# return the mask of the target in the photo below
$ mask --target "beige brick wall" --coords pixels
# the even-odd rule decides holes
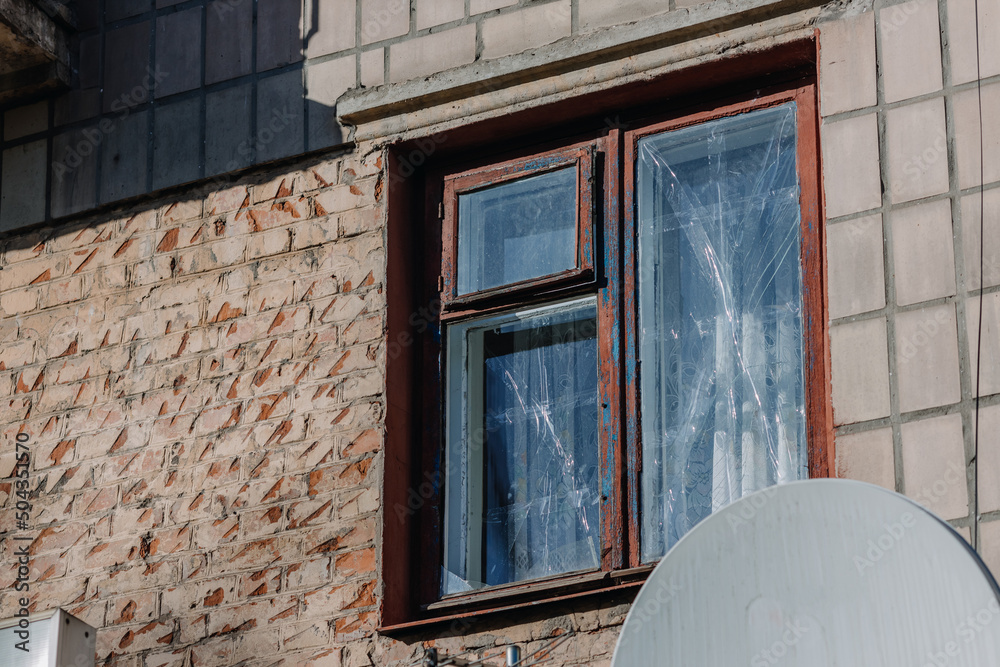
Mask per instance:
[[[385,261],[381,158],[347,155],[75,223],[4,239],[0,277],[0,382],[5,396],[0,421],[5,444],[26,433],[32,458],[30,606],[39,610],[61,606],[98,628],[98,652],[103,664],[131,667],[213,665],[409,665],[423,649],[417,644],[376,638],[378,583],[384,357]],[[587,634],[557,650],[563,665],[608,662],[616,633],[598,629],[621,621],[626,608],[613,605],[587,613],[556,615],[544,626],[537,615],[499,633],[487,624],[458,627],[465,639],[440,640],[450,650],[482,649],[513,640],[534,651],[563,629]],[[0,531],[14,530],[14,489],[9,479],[0,482]],[[15,609],[14,567],[0,567],[0,607],[5,617]],[[0,461],[2,478],[12,473],[14,449],[5,445]],[[447,626],[422,633],[423,640],[457,632]]]
[[[821,99],[833,377],[833,401],[837,433],[837,468],[840,475],[878,483],[911,496],[946,519],[976,544],[990,563],[1000,563],[1000,515],[995,500],[1000,488],[995,469],[995,414],[1000,398],[1000,328],[997,324],[1000,277],[996,245],[1000,228],[1000,170],[996,166],[1000,103],[996,41],[995,2],[982,3],[980,21],[983,114],[986,128],[985,191],[980,193],[979,93],[976,80],[976,40],[972,2],[910,0],[900,3],[877,3],[873,10],[821,24]],[[979,306],[979,256],[981,196],[986,206],[985,276],[979,463],[975,463],[975,400]],[[982,516],[981,531],[974,531],[977,513]]]

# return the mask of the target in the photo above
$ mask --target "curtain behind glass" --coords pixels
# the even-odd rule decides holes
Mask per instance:
[[[638,260],[639,343],[642,436],[642,560],[656,560],[698,521],[737,498],[772,484],[806,477],[799,199],[795,152],[795,106],[787,104],[644,138],[639,143],[637,202],[639,231]]]
[[[444,594],[599,567],[599,522],[598,367],[595,299],[591,298],[490,317],[448,327],[448,420],[445,569],[441,582]]]
[[[486,433],[485,462],[486,496],[484,505],[486,585],[494,585],[598,567],[597,465],[598,461],[597,422],[597,373],[596,314],[591,306],[581,320],[539,322],[496,330],[484,334],[485,364],[484,418]]]

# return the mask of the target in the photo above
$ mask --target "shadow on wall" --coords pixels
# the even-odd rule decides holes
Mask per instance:
[[[13,230],[178,185],[215,178],[255,165],[341,144],[345,137],[336,120],[336,98],[356,84],[356,53],[330,59],[330,53],[354,49],[355,15],[333,16],[332,2],[307,0],[307,15],[303,17],[303,0],[208,0],[180,5],[171,0],[105,0],[101,17],[99,0],[79,0],[79,60],[70,90],[54,99],[4,110],[0,172],[0,232]]]

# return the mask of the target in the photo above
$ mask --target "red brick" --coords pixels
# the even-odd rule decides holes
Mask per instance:
[[[334,567],[337,576],[344,577],[349,577],[364,574],[374,573],[376,566],[376,557],[374,548],[366,548],[339,555],[335,558]]]
[[[86,524],[77,522],[44,528],[38,532],[38,536],[31,542],[30,549],[31,554],[40,554],[50,551],[63,551],[80,542],[89,533],[89,528]]]
[[[239,581],[238,595],[240,599],[271,595],[281,592],[282,568],[266,568],[256,572],[240,575]]]
[[[117,625],[149,621],[157,616],[157,610],[159,594],[153,591],[119,598],[112,601],[109,610],[108,622]]]
[[[235,606],[210,610],[208,614],[208,632],[210,636],[218,636],[233,633],[236,629],[262,631],[269,626],[282,622],[293,620],[298,617],[300,604],[295,596],[282,596],[258,601],[249,601]]]

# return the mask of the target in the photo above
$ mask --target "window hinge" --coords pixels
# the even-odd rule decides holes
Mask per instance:
[[[444,288],[444,280],[443,275],[439,275],[437,279],[437,288],[438,292],[442,292]]]
[[[443,220],[444,216],[444,209],[443,202],[439,202],[438,209],[438,216],[440,220]]]

